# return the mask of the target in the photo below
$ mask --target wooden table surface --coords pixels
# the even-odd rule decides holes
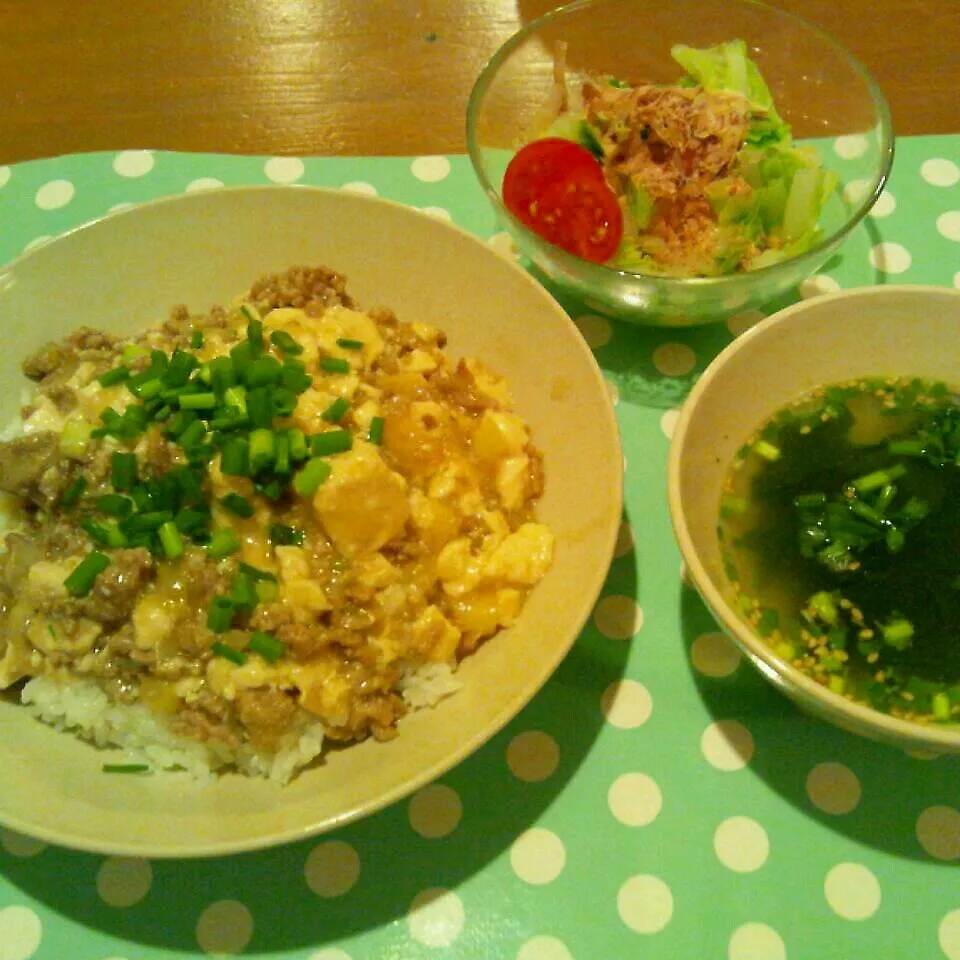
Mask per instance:
[[[84,0],[0,0],[0,163],[73,152],[136,147],[234,153],[322,155],[394,155],[463,152],[465,103],[474,79],[488,57],[519,25],[559,4],[552,0]],[[890,100],[898,135],[960,132],[960,0],[773,0],[773,4],[808,18],[845,43],[874,74]]]

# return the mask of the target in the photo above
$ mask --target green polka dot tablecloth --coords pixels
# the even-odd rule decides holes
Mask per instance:
[[[724,345],[763,314],[751,310],[713,328],[655,331],[619,325],[561,297],[597,356],[617,405],[626,461],[626,511],[616,554],[595,612],[566,661],[526,710],[480,751],[437,782],[378,815],[315,840],[224,859],[179,862],[108,858],[50,848],[22,836],[0,831],[0,960],[138,960],[213,955],[305,960],[634,960],[960,960],[960,762],[911,756],[854,738],[801,714],[758,676],[723,637],[696,594],[684,584],[666,510],[665,467],[677,408],[693,379]],[[229,184],[277,182],[333,186],[401,200],[474,231],[510,255],[464,157],[294,159],[190,155],[134,151],[59,158],[0,168],[0,263],[94,216],[150,198]],[[823,273],[806,282],[797,297],[871,283],[908,282],[960,287],[960,136],[901,139],[889,189]],[[832,164],[849,163],[864,146],[849,137],[836,142]]]

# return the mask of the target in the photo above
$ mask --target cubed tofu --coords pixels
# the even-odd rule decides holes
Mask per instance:
[[[403,531],[409,514],[406,480],[384,463],[376,446],[364,441],[356,441],[351,450],[331,458],[332,474],[318,489],[313,502],[314,508],[327,533],[341,553],[350,558],[378,550]]]
[[[488,409],[484,411],[473,437],[473,450],[480,459],[490,462],[521,454],[530,439],[526,426],[520,417],[508,411]]]
[[[384,346],[383,340],[375,323],[367,314],[338,305],[327,309],[316,323],[317,345],[325,354],[346,359],[354,369],[370,366],[381,354]],[[356,340],[363,343],[362,349],[346,349],[337,344],[338,339]]]
[[[534,523],[525,523],[503,541],[491,554],[483,571],[485,578],[502,580],[508,583],[527,586],[537,583],[548,570],[552,562],[554,543],[554,535],[545,525]]]

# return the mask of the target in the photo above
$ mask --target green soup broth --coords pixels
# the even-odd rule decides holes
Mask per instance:
[[[960,722],[960,396],[943,383],[913,379],[869,378],[832,385],[810,393],[776,414],[741,448],[725,481],[718,529],[727,569],[739,606],[776,653],[833,691],[905,719],[928,723]]]

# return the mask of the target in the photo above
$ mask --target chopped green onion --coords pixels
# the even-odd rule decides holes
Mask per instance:
[[[247,645],[247,649],[259,655],[270,663],[275,663],[282,657],[285,651],[285,644],[272,635],[257,629],[252,635]]]
[[[190,424],[182,433],[178,439],[179,445],[185,449],[192,447],[201,442],[206,434],[206,428],[204,424],[201,420],[197,419]]]
[[[762,458],[772,462],[777,461],[781,456],[781,452],[779,448],[765,440],[759,440],[753,446],[753,451]]]
[[[813,509],[825,505],[827,499],[825,493],[812,493],[799,495],[794,500],[794,506],[800,509]]]
[[[336,424],[340,422],[350,407],[349,403],[344,397],[339,397],[321,414],[321,418],[330,423]]]
[[[891,553],[896,553],[905,545],[905,536],[903,532],[895,526],[891,525],[886,528],[884,537],[886,546]]]
[[[206,510],[194,510],[183,507],[177,514],[173,522],[177,530],[184,534],[188,535],[196,541],[197,536],[207,534],[210,523],[210,513]]]
[[[161,378],[154,378],[148,380],[133,391],[138,398],[144,401],[157,396],[164,388]],[[127,382],[132,384],[132,380]]]
[[[907,473],[907,467],[902,464],[894,464],[887,468],[875,471],[857,478],[849,482],[848,486],[852,487],[856,492],[862,494],[882,487],[901,477]]]
[[[249,444],[245,439],[237,438],[230,441],[222,450],[220,468],[223,474],[231,476],[247,476],[249,472]]]
[[[220,356],[211,360],[207,366],[209,373],[209,384],[217,395],[224,395],[228,389],[236,385],[236,373],[233,359],[229,356]]]
[[[107,516],[122,519],[129,516],[133,511],[134,505],[131,499],[120,494],[105,494],[96,498],[95,503],[96,509]]]
[[[274,410],[271,390],[263,386],[252,390],[247,394],[246,401],[247,412],[252,426],[256,428],[269,428],[273,422]]]
[[[951,706],[949,697],[947,693],[943,691],[939,691],[933,695],[931,703],[931,708],[934,719],[940,722],[948,722],[951,718]]]
[[[236,376],[242,376],[247,367],[251,364],[254,358],[254,352],[249,341],[245,340],[234,347],[230,350],[230,356]]]
[[[81,475],[76,477],[65,490],[60,500],[60,507],[65,508],[73,507],[80,498],[86,488],[87,482],[85,478]]]
[[[210,392],[208,393],[198,393],[182,395],[179,399],[180,409],[205,410],[216,408],[217,400],[215,393]]]
[[[260,580],[255,582],[255,589],[259,603],[266,604],[275,602],[278,598],[279,592],[278,584],[274,581],[266,580]]]
[[[244,372],[244,379],[247,387],[253,389],[258,387],[271,386],[280,382],[282,374],[282,366],[273,356],[260,356],[247,367]]]
[[[306,373],[303,365],[300,361],[290,358],[286,358],[281,375],[281,382],[284,388],[298,395],[302,393],[312,385],[313,381],[312,377]]]
[[[286,432],[289,439],[290,455],[291,460],[299,462],[308,458],[309,454],[309,449],[303,431],[297,428],[292,428]]]
[[[255,581],[243,572],[238,572],[232,584],[230,599],[238,609],[251,611],[257,606],[258,600],[254,585]]]
[[[272,582],[276,582],[277,579],[275,575],[267,571],[265,571],[239,560],[237,566],[238,570],[244,573],[255,581],[264,580]]]
[[[380,445],[382,443],[385,421],[383,417],[376,416],[371,419],[368,437],[369,442],[376,445]]]
[[[113,485],[113,490],[129,490],[137,481],[137,458],[135,453],[115,453],[110,458],[110,481]]]
[[[244,653],[219,641],[215,641],[211,648],[213,654],[228,660],[239,666],[246,662],[246,657]],[[224,631],[213,631],[216,632],[226,632]]]
[[[313,456],[325,456],[350,450],[352,446],[353,438],[349,430],[337,429],[314,435],[311,439],[311,452]]]
[[[223,394],[223,401],[224,405],[238,416],[246,417],[247,413],[246,396],[246,388],[239,385],[235,385],[226,389]]]
[[[113,523],[98,523],[88,516],[83,516],[78,525],[99,545],[111,548],[120,548],[128,545],[128,540],[125,534]]]
[[[350,364],[346,359],[328,356],[319,358],[319,367],[324,371],[330,373],[344,374],[350,372]]]
[[[202,348],[204,344],[204,335],[201,329],[194,329],[191,335],[190,344],[191,348],[196,350]]]
[[[343,349],[354,350],[362,350],[365,344],[360,340],[348,338],[338,338],[335,343]]]
[[[118,764],[104,763],[102,766],[102,772],[112,774],[134,774],[147,772],[151,771],[149,765],[144,763],[134,763]]]
[[[280,475],[284,475],[289,474],[291,469],[290,456],[290,446],[289,439],[286,432],[282,432],[275,435],[275,443],[274,472]]]
[[[925,452],[925,446],[923,440],[916,438],[911,439],[892,439],[888,441],[887,448],[889,453],[893,455],[910,456],[923,456]]]
[[[214,533],[210,542],[206,548],[208,555],[215,559],[221,559],[239,550],[241,546],[240,538],[232,528],[221,528]]]
[[[325,460],[319,457],[313,457],[295,474],[293,481],[293,487],[300,496],[309,497],[328,479],[332,471],[330,464]]]
[[[128,363],[140,358],[148,355],[149,351],[139,345],[132,343],[127,343],[122,350],[122,357],[124,361]]]
[[[257,307],[253,303],[245,302],[240,305],[240,312],[248,322],[260,322],[262,319],[261,315]]]
[[[292,526],[273,523],[268,527],[268,535],[271,542],[277,545],[301,545],[304,540],[304,532]]]
[[[273,410],[276,416],[281,417],[291,416],[295,411],[297,403],[297,396],[294,392],[283,387],[278,387],[273,390],[272,397]]]
[[[88,450],[92,427],[88,421],[82,418],[73,418],[65,423],[60,434],[59,449],[64,456],[74,459],[82,459]]]
[[[138,514],[127,519],[123,524],[127,531],[131,533],[140,532],[146,532],[159,529],[163,524],[173,519],[172,513],[168,510],[159,510]]]
[[[275,437],[271,430],[261,428],[251,432],[249,438],[249,461],[251,473],[256,474],[274,463],[275,453]]]
[[[212,601],[207,613],[207,626],[212,632],[223,633],[230,629],[235,612],[234,604],[228,597],[216,596]]]
[[[86,596],[92,588],[97,578],[110,564],[109,558],[103,553],[93,551],[85,556],[74,570],[64,579],[64,587],[71,596],[76,597]]]
[[[97,378],[99,383],[103,387],[110,387],[120,383],[130,378],[130,369],[124,366],[118,366],[109,370]]]
[[[303,348],[287,331],[281,330],[274,330],[270,336],[271,342],[283,353],[293,355],[298,355],[303,352]]]
[[[903,618],[899,618],[881,626],[883,641],[896,650],[905,650],[911,645],[911,641],[914,634],[914,628],[910,621]]]
[[[199,366],[199,362],[194,355],[178,348],[174,352],[170,359],[169,365],[163,375],[162,379],[167,386],[177,388],[186,385],[193,370]]]
[[[168,521],[157,530],[161,545],[167,558],[172,560],[176,559],[182,555],[184,551],[184,545],[180,532],[174,522]]]
[[[231,491],[220,499],[220,503],[233,514],[246,519],[252,517],[254,513],[254,508],[250,501],[241,495]]]

